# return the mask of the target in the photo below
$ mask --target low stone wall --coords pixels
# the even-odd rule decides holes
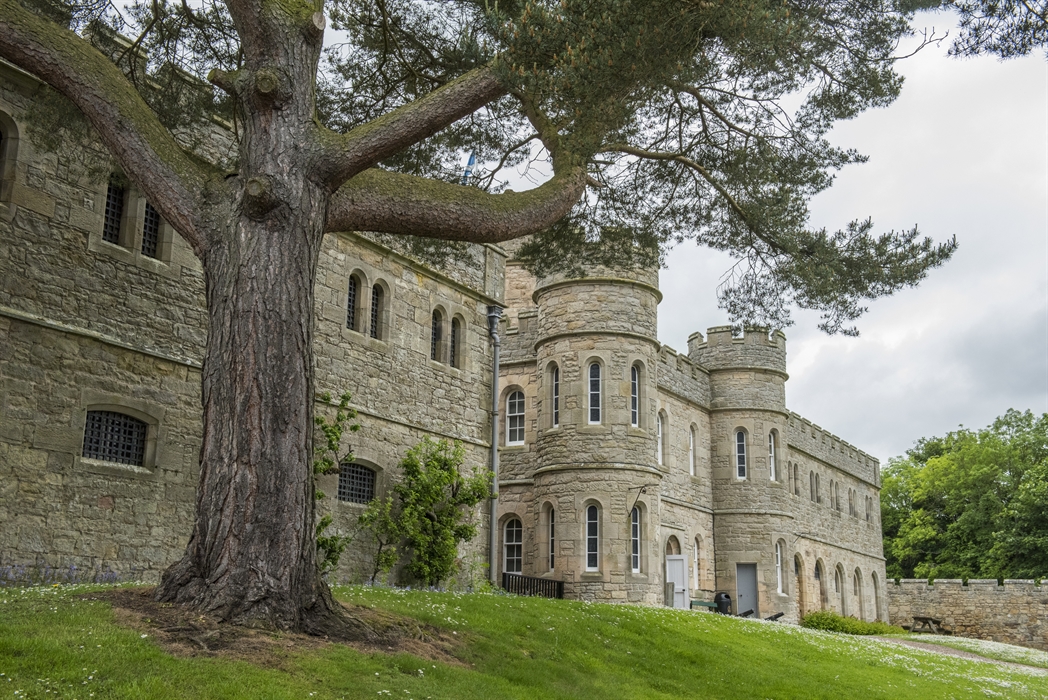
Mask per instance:
[[[925,580],[904,579],[887,587],[889,612],[892,623],[910,625],[915,615],[941,619],[946,628],[959,636],[978,638],[1048,650],[1048,585],[1039,585],[1033,580],[1005,580],[1004,585],[999,585],[995,579],[971,579],[966,586],[958,579],[935,580],[931,585]]]

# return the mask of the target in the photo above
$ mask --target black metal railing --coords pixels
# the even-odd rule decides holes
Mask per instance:
[[[526,576],[518,574],[503,572],[502,577],[502,588],[510,593],[527,596],[536,596],[559,599],[564,598],[564,581]]]

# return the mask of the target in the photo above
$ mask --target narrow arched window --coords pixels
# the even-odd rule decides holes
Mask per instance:
[[[870,523],[872,516],[872,498],[867,496],[866,499],[866,521]]]
[[[506,524],[504,530],[504,555],[503,570],[508,573],[513,573],[520,574],[522,571],[522,541],[523,531],[520,519],[512,518]]]
[[[793,479],[794,495],[799,497],[799,467],[797,464],[793,464]]]
[[[736,448],[735,453],[737,473],[737,478],[741,479],[745,479],[747,475],[746,446],[746,433],[742,430],[737,430],[735,436]]]
[[[815,499],[817,503],[821,503],[821,492],[820,475],[815,473],[815,489],[814,491],[815,495]]]
[[[586,571],[597,571],[599,563],[599,511],[596,505],[589,505],[586,510]]]
[[[839,492],[839,482],[834,483],[834,493],[835,507],[838,512],[842,510]]]
[[[443,339],[442,334],[443,334],[442,317],[438,310],[434,310],[432,314],[431,335],[431,354],[430,359],[440,361],[440,347]]]
[[[384,302],[384,289],[377,284],[372,287],[370,322],[370,337],[377,339],[382,339],[384,334],[382,332],[381,321],[384,310],[383,306]]]
[[[693,426],[689,431],[689,437],[688,458],[690,474],[692,476],[696,476],[695,440],[695,429]]]
[[[662,465],[664,464],[664,416],[660,413],[657,417],[657,464]]]
[[[346,327],[351,330],[358,331],[358,315],[357,311],[360,286],[360,281],[357,275],[351,275],[349,279],[347,299],[347,306]]]
[[[525,438],[524,428],[525,424],[525,400],[523,392],[519,391],[514,391],[507,397],[507,438],[506,436],[507,445],[520,445],[524,444]]]
[[[461,333],[461,323],[459,319],[453,317],[451,324],[449,343],[449,363],[451,367],[459,368],[461,365],[460,351]]]
[[[701,544],[699,539],[695,538],[693,545],[693,589],[697,590],[701,588],[701,571],[700,566]]]
[[[145,204],[141,253],[148,257],[155,258],[159,258],[161,218],[156,209],[147,201]]]
[[[375,495],[375,472],[367,467],[362,465],[350,463],[345,463],[340,466],[337,494],[337,500],[345,502],[366,504],[372,501]]]
[[[114,178],[109,181],[107,190],[106,203],[104,213],[102,239],[107,242],[119,245],[121,241],[121,231],[125,202],[125,188]]]
[[[548,543],[549,565],[550,571],[553,571],[555,567],[555,546],[556,542],[555,535],[555,508],[549,508],[549,532]]]
[[[559,427],[560,423],[559,419],[560,405],[560,380],[559,367],[554,364],[551,374],[551,383],[552,427]]]
[[[599,363],[594,362],[589,365],[588,375],[589,373],[588,392],[589,424],[600,424],[602,419],[601,411],[602,407],[601,386],[601,367]]]
[[[784,593],[784,587],[783,556],[782,545],[780,542],[776,542],[775,547],[775,565],[777,584],[777,590],[780,594]]]
[[[809,475],[810,487],[810,500],[815,503],[816,500],[816,492],[815,475],[812,470]]]
[[[635,364],[631,368],[631,396],[630,400],[631,418],[631,426],[638,427],[639,423],[639,369]]]
[[[776,436],[774,431],[770,431],[768,437],[768,457],[770,480],[774,481],[778,481],[776,446]]]
[[[640,512],[639,508],[635,506],[631,512],[631,571],[634,573],[640,573],[640,557],[641,535]]]
[[[82,453],[82,457],[135,466],[144,466],[148,431],[147,423],[132,416],[114,411],[98,410],[87,412]]]

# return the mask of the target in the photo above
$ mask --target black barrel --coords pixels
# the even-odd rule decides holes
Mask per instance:
[[[731,614],[732,604],[730,595],[724,592],[719,592],[714,597],[714,603],[717,603],[718,612],[722,614],[729,615]]]

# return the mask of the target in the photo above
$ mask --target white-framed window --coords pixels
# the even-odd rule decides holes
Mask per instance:
[[[641,534],[640,509],[635,506],[631,512],[631,571],[634,573],[639,573],[641,569],[640,562]]]
[[[695,438],[695,428],[691,427],[689,431],[688,459],[690,474],[692,476],[696,476]]]
[[[693,544],[693,589],[697,590],[701,588],[701,570],[700,565],[701,561],[700,557],[701,553],[701,541],[696,537]]]
[[[662,465],[664,464],[664,436],[665,420],[663,414],[659,413],[657,417],[657,464]]]
[[[637,365],[631,366],[631,395],[630,399],[631,419],[631,427],[639,427],[640,399],[639,395],[640,385],[639,369]]]
[[[555,535],[555,523],[556,517],[555,509],[551,507],[549,510],[548,549],[549,561],[549,570],[553,571],[555,567],[555,546],[556,542]]]
[[[506,445],[523,445],[525,441],[525,396],[520,390],[511,392],[507,398],[507,407],[506,414],[507,418],[506,427],[507,430],[506,439]]]
[[[600,424],[602,420],[602,404],[601,365],[597,362],[593,362],[589,365],[588,372],[588,408],[589,412],[588,419],[588,424]]]
[[[522,571],[522,543],[523,531],[521,521],[516,518],[512,518],[504,525],[504,550],[503,571],[509,573],[515,573],[520,574]]]
[[[586,571],[599,571],[599,508],[595,505],[589,505],[586,509]]]
[[[778,481],[776,445],[776,436],[775,431],[769,431],[768,440],[768,455],[770,479],[772,481]]]
[[[777,584],[777,593],[784,594],[784,576],[782,560],[783,560],[783,548],[781,542],[775,542],[775,565]]]
[[[737,478],[744,480],[747,476],[746,433],[740,429],[735,432],[735,452],[736,470]]]
[[[551,374],[551,393],[552,419],[552,427],[559,427],[560,423],[559,419],[560,405],[560,379],[559,366],[554,364]]]

